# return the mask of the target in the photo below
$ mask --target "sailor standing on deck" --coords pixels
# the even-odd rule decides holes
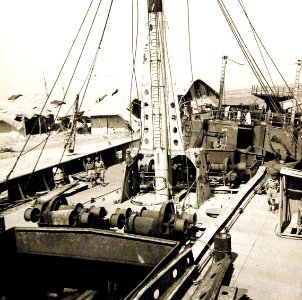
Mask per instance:
[[[271,174],[271,175],[267,180],[265,184],[266,193],[267,195],[267,199],[269,206],[269,211],[275,212],[276,208],[276,199],[279,188],[279,183],[277,179],[277,174],[275,173],[273,174]]]
[[[99,161],[99,157],[95,157],[95,165],[96,177],[96,181],[99,177],[100,181],[100,183],[104,186],[105,183],[104,182],[105,166],[101,158]]]
[[[91,188],[92,187],[94,186],[95,178],[96,180],[95,175],[95,164],[91,159],[90,157],[87,158],[86,169],[86,173],[89,180],[91,184]]]
[[[59,168],[58,167],[54,167],[52,170],[53,174],[53,178],[55,186],[55,188],[56,188],[63,186],[65,184],[65,180],[63,171]]]
[[[131,150],[129,149],[126,150],[126,156],[125,163],[129,168],[133,163],[133,157],[131,155]]]

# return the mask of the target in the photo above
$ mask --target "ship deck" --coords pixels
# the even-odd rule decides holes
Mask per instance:
[[[269,212],[265,194],[260,195],[256,194],[251,201],[230,231],[232,241],[233,265],[233,270],[231,277],[230,285],[247,289],[247,293],[248,299],[276,299],[302,300],[302,255],[301,246],[302,240],[296,240],[279,237],[277,234],[279,218],[279,214]]]
[[[30,174],[33,170],[37,171],[55,166],[59,163],[62,164],[103,151],[112,148],[133,142],[137,140],[137,137],[133,138],[125,136],[112,138],[109,140],[102,140],[99,136],[90,137],[89,143],[84,143],[76,145],[74,153],[70,153],[66,150],[65,152],[61,145],[41,151],[41,149],[34,149],[34,150],[25,152],[20,158],[14,157],[1,160],[0,164],[1,166],[0,183],[5,181],[8,175],[10,174],[10,179],[12,179]],[[14,168],[13,173],[9,174],[17,159],[18,159],[18,162]],[[36,162],[39,157],[38,163]]]
[[[255,194],[238,218],[230,230],[232,245],[232,264],[228,271],[229,283],[230,286],[247,289],[247,293],[248,299],[280,299],[301,300],[302,290],[302,271],[301,267],[302,263],[301,240],[293,240],[282,238],[276,235],[276,228],[278,225],[278,213],[269,212],[265,194]],[[75,204],[80,202],[88,206],[93,205],[106,207],[108,214],[113,212],[117,207],[130,207],[138,212],[141,208],[140,202],[127,201],[121,204],[117,204],[121,185],[121,174],[122,164],[111,166],[107,171],[105,180],[107,184],[103,187],[98,185],[68,197],[68,201]],[[38,226],[34,223],[26,222],[23,217],[24,210],[33,203],[28,203],[17,209],[15,209],[5,216],[6,229],[16,226]],[[235,193],[232,195],[219,192],[211,200],[206,202],[207,207],[218,207],[219,203],[228,202]],[[196,223],[201,224],[215,222],[215,218],[206,217],[200,212],[206,208],[203,205],[197,212],[198,219]],[[146,208],[153,209],[151,205]]]

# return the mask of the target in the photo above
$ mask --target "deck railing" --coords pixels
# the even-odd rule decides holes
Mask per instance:
[[[275,87],[275,88],[267,86],[264,87],[256,85],[253,85],[252,87],[251,94],[257,96],[267,96],[282,97],[289,98],[293,97],[294,89],[292,88],[288,89],[287,87]]]

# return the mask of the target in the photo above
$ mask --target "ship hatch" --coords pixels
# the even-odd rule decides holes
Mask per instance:
[[[161,239],[99,230],[60,228],[12,228],[0,234],[1,271],[3,275],[0,290],[0,295],[15,299],[40,299],[51,291],[59,291],[64,289],[93,290],[98,291],[102,299],[121,299],[130,294],[139,284],[168,263],[179,252],[180,242]]]
[[[237,146],[237,148],[242,149],[246,149],[250,146],[253,146],[254,138],[253,128],[249,126],[241,126],[239,127],[238,127]]]

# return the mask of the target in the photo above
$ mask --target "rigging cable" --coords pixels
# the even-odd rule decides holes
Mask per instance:
[[[85,94],[86,96],[87,89],[93,73],[96,63],[98,54],[101,49],[101,47],[106,29],[108,24],[108,22],[112,7],[113,4],[113,0],[111,0],[110,6],[108,12],[105,23],[100,40],[97,47],[91,66],[85,81],[87,80],[87,84],[85,89],[84,94],[80,103],[79,107],[81,108],[84,98]],[[81,92],[84,87],[84,83],[79,91]]]
[[[105,23],[102,34],[95,53],[92,64],[91,65],[87,76],[79,92],[79,94],[80,94],[85,85],[86,81],[87,82],[82,98],[82,99],[79,105],[79,109],[80,109],[87,91],[94,69],[98,53],[101,48],[100,48],[102,43],[105,31],[107,27],[109,17],[111,12],[113,1],[114,0],[111,0],[110,6],[109,9]],[[59,161],[58,165],[60,164],[64,156],[66,149],[66,147],[64,147],[62,154]],[[69,135],[67,139],[66,145],[67,144],[68,144],[71,138],[71,135]]]
[[[239,65],[244,65],[244,63],[240,63],[232,59],[231,59],[228,57],[227,59]]]
[[[254,27],[251,22],[249,16],[248,18],[247,12],[241,0],[238,0],[239,3],[248,21],[253,33],[256,42],[258,47],[259,51],[260,52],[266,68],[269,75],[274,88],[276,93],[276,89],[275,87],[266,63],[265,62],[263,55],[259,46],[258,40],[261,44],[261,45],[270,59],[273,64],[275,68],[278,72],[282,79],[292,96],[294,101],[296,102],[296,105],[299,111],[300,107],[297,104],[297,100],[291,90],[272,58],[269,54],[266,48],[262,42]],[[287,127],[285,127],[288,133],[292,138],[297,145],[298,140],[296,136],[291,132],[290,128],[286,126]],[[274,103],[273,99],[270,98],[270,102],[274,105],[275,109],[279,116],[280,117],[281,116],[281,112],[279,111],[278,107],[275,106]],[[294,127],[294,123],[293,125],[291,121],[290,123],[292,128]],[[300,146],[298,144],[298,149],[302,150]]]
[[[254,28],[250,20],[247,15],[246,11],[243,5],[240,0],[238,0],[238,1],[242,8],[244,13],[248,20],[250,26],[252,30],[253,35],[258,48],[260,54],[266,70],[268,74],[272,85],[272,90],[273,88],[274,93],[276,93],[276,87],[273,80],[270,72],[268,68],[268,66],[266,62],[263,54],[260,47],[259,42],[259,41],[261,42],[260,38],[258,37]]]
[[[87,92],[92,75],[95,67],[98,54],[99,51],[103,40],[104,35],[108,22],[109,17],[111,10],[113,2],[113,0],[111,0],[111,2],[107,16],[103,30],[98,46],[95,53],[93,60],[88,73],[85,80],[84,80],[83,84],[78,93],[79,94],[81,93],[84,88],[84,91],[81,101],[79,105],[79,110],[80,110]],[[59,162],[60,163],[62,159],[66,149],[65,147]],[[67,140],[67,145],[70,139],[70,135]],[[70,111],[72,105],[69,110]],[[75,103],[74,101],[73,105]]]
[[[83,54],[85,48],[93,26],[97,15],[99,11],[100,3],[101,5],[102,0],[100,0],[95,13],[93,20],[88,32],[87,36],[85,40],[75,67],[66,90],[63,100],[64,101],[71,85],[73,79],[77,70],[78,66]],[[25,189],[27,186],[29,181],[30,181],[33,174],[35,170],[42,155],[45,148],[50,135],[49,133],[45,140],[44,144],[40,153],[37,159],[33,169],[31,173],[25,186]],[[56,115],[55,119],[57,119],[57,118],[62,107],[63,106],[60,106]],[[65,148],[64,150],[63,154],[64,156]],[[73,105],[75,102],[74,100]]]
[[[247,18],[250,25],[254,34],[255,34],[257,38],[260,42],[263,48],[273,64],[278,72],[283,81],[291,93],[291,90],[282,74],[281,73],[277,66],[268,52],[266,48],[262,42],[256,31],[251,22],[248,16],[245,8],[243,4],[240,0],[238,0],[246,17]]]
[[[188,41],[189,59],[190,63],[191,81],[191,85],[195,84],[194,83],[193,69],[192,62],[192,58],[191,43],[191,39],[190,20],[190,11],[189,0],[187,0],[186,5],[187,3],[187,21],[188,37]],[[188,141],[186,141],[185,146],[185,148],[187,144],[189,148],[192,138],[192,125],[191,120],[188,120],[184,122],[190,122],[190,129],[189,127],[190,134],[189,134],[190,136]],[[184,129],[186,132],[186,123],[184,126],[185,129]],[[188,181],[187,183],[189,184]]]
[[[262,55],[258,42],[258,40],[261,44],[263,48],[273,64],[273,65],[282,79],[289,91],[289,92],[293,98],[293,101],[296,101],[296,105],[297,104],[297,100],[294,95],[292,91],[288,85],[286,81],[279,70],[277,66],[269,54],[261,40],[251,22],[248,16],[245,8],[243,4],[240,0],[238,0],[241,7],[249,23],[253,33],[258,47],[261,54]],[[269,72],[269,71],[267,67],[267,64],[265,64],[268,74]],[[275,91],[276,93],[276,88]],[[298,108],[299,110],[299,108],[297,105]],[[263,59],[264,61],[264,58]],[[272,79],[271,80],[272,82]]]
[[[165,46],[167,56],[168,72],[169,72],[170,84],[172,92],[172,98],[175,104],[176,101],[179,102],[178,101],[176,92],[174,88],[173,79],[172,69],[169,57],[169,53],[167,39],[163,39],[165,40],[163,41]],[[182,132],[181,124],[177,121],[177,130],[178,132]],[[163,12],[164,19],[166,19],[165,15]],[[180,104],[178,103],[176,107]],[[176,100],[175,102],[175,98]],[[183,96],[182,97],[183,99]],[[182,141],[183,143],[183,140]]]
[[[80,109],[87,91],[88,86],[94,69],[97,57],[98,52],[102,43],[104,35],[104,33],[106,29],[108,21],[112,6],[113,2],[113,0],[111,0],[110,8],[109,9],[106,20],[101,37],[100,41],[99,41],[97,49],[95,55],[87,76],[79,92],[79,95],[86,84],[86,87],[83,94],[82,99],[79,105],[79,109]],[[60,164],[64,156],[66,149],[66,147],[64,147],[61,157],[60,157],[58,165]],[[66,142],[66,144],[67,146],[71,138],[71,135],[69,135]],[[74,106],[76,100],[73,103]],[[71,106],[69,110],[70,110],[72,106]]]
[[[249,56],[250,53],[247,52],[248,50],[244,43],[235,25],[233,23],[232,25],[232,20],[226,9],[227,8],[224,8],[222,4],[218,1],[218,3],[230,28],[234,35],[234,36],[238,43],[249,64],[260,84],[263,88],[265,87],[260,76],[255,68],[255,67],[252,62],[250,57]],[[256,67],[257,65],[255,61]],[[245,49],[244,47],[245,45]]]
[[[159,29],[157,33],[158,35],[158,40],[160,45],[162,45],[161,49],[160,49],[159,53],[160,55],[159,60],[160,64],[159,69],[161,69],[160,76],[161,74],[161,85],[162,87],[167,87],[168,83],[167,72],[167,68],[166,63],[168,60],[167,52],[167,48],[162,46],[167,44],[166,33],[166,27],[165,16],[163,12],[159,19],[157,15],[156,20],[158,29]],[[169,89],[167,88],[163,88],[162,91],[165,103],[166,114],[167,112],[168,114],[168,109],[166,105],[167,102],[168,104],[168,97]],[[167,113],[166,116],[166,120],[165,120],[167,128],[167,131],[170,131],[170,124],[167,120]],[[168,137],[168,144],[170,143],[170,139]],[[168,152],[169,148],[169,146],[167,150]]]
[[[26,151],[22,153],[21,154],[21,155],[25,155],[30,152],[34,150],[36,148],[40,146],[47,138],[47,137],[45,138],[37,144],[31,148]],[[53,134],[54,132],[55,131],[50,131],[49,135]]]
[[[269,85],[266,79],[258,65],[248,49],[236,26],[229,13],[223,2],[224,1],[217,0],[218,3],[225,17],[225,18],[229,25],[240,47],[248,62],[250,66],[261,86],[266,92],[267,95],[269,95],[268,88],[269,88],[271,93],[274,94],[274,92],[270,86]],[[278,108],[272,99],[270,95],[269,100],[276,111],[278,111]],[[263,81],[265,81],[265,85]]]
[[[191,40],[190,19],[190,13],[189,0],[187,0],[187,21],[188,37],[189,56],[190,64],[191,80],[192,85],[193,83],[194,78],[193,76],[193,72],[192,59],[191,44]]]
[[[137,82],[136,70],[135,68],[137,55],[138,37],[138,29],[139,19],[139,15],[138,0],[136,3],[136,32],[135,43],[133,42],[134,40],[134,6],[132,1],[132,22],[131,26],[132,30],[131,35],[132,33],[132,72],[131,85],[131,89],[132,91],[133,78],[134,78],[136,85],[137,98],[138,96],[139,98],[138,80]]]
[[[266,79],[247,47],[231,17],[228,11],[223,2],[224,1],[217,0],[218,3],[225,18],[239,45],[256,77],[258,80],[263,90],[265,90],[267,95],[269,95],[269,100],[276,111],[279,111],[279,109],[274,102],[269,94],[268,89],[270,89],[271,93],[274,94],[273,90],[271,88],[266,80]],[[266,83],[266,87],[265,85],[263,81],[267,82]]]
[[[218,4],[219,5],[224,16],[230,28],[234,35],[234,36],[238,43],[249,64],[260,84],[264,86],[262,80],[264,79],[266,82],[265,78],[262,73],[260,69],[258,74],[257,70],[257,66],[258,67],[253,57],[249,51],[240,34],[229,13],[221,0],[217,0]]]
[[[53,85],[41,110],[39,115],[41,115],[48,101],[61,74],[65,66],[68,59],[77,39],[80,32],[86,19],[94,0],[91,0],[90,4],[87,10],[83,20],[78,30],[74,39],[67,55],[65,59],[57,77]],[[5,181],[5,185],[7,183],[17,164],[22,155],[23,152],[29,140],[38,121],[36,120],[33,126],[31,131],[28,136],[21,150],[19,155],[16,160],[11,170],[6,177]]]
[[[138,28],[139,16],[138,11],[139,13],[138,6],[138,1],[136,1],[136,11],[137,15],[136,20],[136,30],[135,47],[134,44],[134,9],[133,0],[132,2],[132,15],[131,19],[132,21],[131,25],[132,31],[132,52],[131,50],[132,56],[132,70],[130,86],[129,105],[130,110],[129,113],[130,130],[131,138],[132,142],[133,140],[133,134],[131,124],[132,126],[132,111],[133,107],[132,102],[132,90],[133,80],[134,78],[136,84],[137,98],[139,98],[138,85],[135,67],[136,63],[137,48],[138,42]],[[140,138],[140,143],[142,142]]]

